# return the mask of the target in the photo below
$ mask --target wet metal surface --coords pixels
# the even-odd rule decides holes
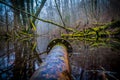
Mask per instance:
[[[33,74],[31,80],[59,80],[57,79],[64,80],[70,80],[69,76],[70,72],[69,69],[70,71],[68,61],[68,54],[65,46],[61,45],[55,45],[52,49],[48,54],[48,55],[45,60],[41,65],[39,69]]]

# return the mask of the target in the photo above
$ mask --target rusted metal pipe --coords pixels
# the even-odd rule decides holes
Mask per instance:
[[[71,52],[72,50],[72,48],[70,44],[66,41],[62,39],[56,39],[52,41],[51,40],[50,45],[49,43],[47,50],[48,48],[48,55],[45,60],[41,65],[39,69],[36,71],[35,72],[32,76],[30,80],[70,80],[70,69],[68,59],[68,52]]]

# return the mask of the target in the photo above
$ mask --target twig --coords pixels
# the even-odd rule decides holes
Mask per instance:
[[[107,73],[108,75],[116,80],[120,80],[118,79],[113,75],[111,73]],[[106,71],[101,65],[100,67],[105,73]]]

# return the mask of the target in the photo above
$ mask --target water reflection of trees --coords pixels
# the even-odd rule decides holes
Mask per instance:
[[[119,78],[119,71],[118,71],[120,66],[118,66],[120,60],[118,59],[120,58],[119,55],[120,43],[119,39],[114,39],[116,38],[110,39],[111,38],[95,39],[88,38],[81,40],[83,39],[78,38],[78,40],[76,37],[76,40],[70,40],[74,47],[72,48],[75,48],[73,52],[74,52],[70,58],[70,60],[72,71],[73,78],[78,79],[80,79],[85,80],[83,79],[90,80],[95,80],[99,79],[101,80],[108,79],[112,80],[111,79],[115,80]]]
[[[22,79],[28,80],[29,78],[39,65],[39,63],[43,62],[42,61],[39,57],[38,52],[36,50],[36,41],[34,40],[29,40],[25,41],[17,41],[11,42],[13,41],[8,41],[3,43],[4,45],[3,49],[1,49],[6,51],[2,51],[4,54],[5,55],[1,55],[0,58],[0,76],[1,80],[3,79],[18,80],[24,80]],[[11,48],[10,44],[13,43],[12,45],[13,47]]]
[[[82,37],[84,38],[78,37],[75,37],[71,38],[64,38],[67,39],[71,42],[73,43],[70,43],[74,46],[72,47],[76,49],[73,50],[76,50],[77,48],[77,50],[82,48],[84,43],[85,45],[86,43],[86,47],[84,44],[85,50],[87,46],[88,47],[89,45],[90,49],[94,49],[92,48],[96,49],[94,48],[98,47],[96,48],[101,47],[108,47],[114,49],[118,49],[119,51],[120,46],[120,42],[119,38],[98,38],[100,39],[96,38],[86,38]],[[82,44],[82,45],[81,46],[81,44]]]
[[[11,75],[12,73],[12,69],[14,65],[14,61],[15,57],[14,54],[15,56],[13,49],[13,47],[9,41],[4,42],[3,40],[0,40],[0,46],[1,44],[0,49],[0,79],[2,80],[3,78],[8,79],[13,76]]]

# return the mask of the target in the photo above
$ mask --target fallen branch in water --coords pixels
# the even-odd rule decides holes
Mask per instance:
[[[106,73],[106,74],[116,80],[120,80],[118,79],[113,75],[113,71],[111,75],[110,71],[109,73]],[[100,66],[101,69],[105,72],[106,71],[104,67]]]
[[[100,70],[87,70],[87,72],[103,72],[104,71],[104,73],[109,74],[116,74],[116,72],[108,71]]]

